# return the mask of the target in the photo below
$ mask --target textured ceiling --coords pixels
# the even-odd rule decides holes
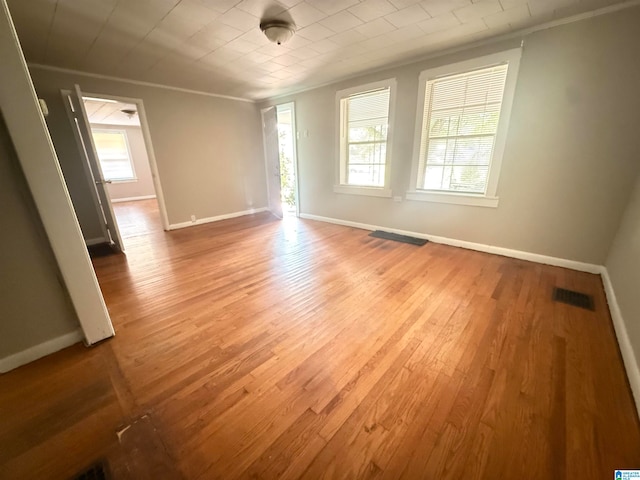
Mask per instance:
[[[260,99],[293,90],[319,85],[363,72],[457,46],[622,2],[617,0],[403,0],[197,0],[7,0],[28,62],[251,99]],[[297,26],[297,32],[289,42],[281,46],[270,44],[259,28],[260,18],[284,18],[292,20]]]

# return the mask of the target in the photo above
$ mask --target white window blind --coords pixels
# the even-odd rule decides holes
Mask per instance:
[[[486,190],[498,126],[508,66],[504,64],[426,81],[426,87],[418,171],[418,189],[476,194],[484,194]]]
[[[105,180],[119,181],[136,179],[130,155],[125,131],[115,130],[105,130],[93,129],[92,134],[104,177]]]
[[[381,187],[385,186],[389,113],[390,89],[389,87],[356,94],[343,98],[341,102],[342,129],[341,138],[342,149],[341,153],[342,159],[343,177],[347,185]]]

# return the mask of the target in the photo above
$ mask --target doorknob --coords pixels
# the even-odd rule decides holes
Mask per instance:
[[[111,184],[112,182],[112,180],[96,180],[95,183],[98,184]]]

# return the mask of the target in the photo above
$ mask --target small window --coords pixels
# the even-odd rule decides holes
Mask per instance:
[[[352,193],[379,196],[390,196],[389,183],[390,172],[389,170],[391,143],[392,108],[395,91],[395,80],[388,80],[352,89],[344,90],[337,93],[339,120],[338,184],[334,191],[341,193]]]
[[[105,180],[118,181],[129,181],[136,180],[135,173],[131,159],[125,130],[110,130],[92,129],[92,134],[99,159],[103,175]]]
[[[491,206],[497,206],[496,191],[514,89],[520,50],[485,57],[462,63],[423,72],[420,78],[420,101],[417,121],[419,128],[416,137],[417,144],[414,156],[414,173],[413,184],[416,190],[408,195],[409,199]]]

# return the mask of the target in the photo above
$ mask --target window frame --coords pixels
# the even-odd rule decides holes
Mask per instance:
[[[128,160],[131,167],[132,174],[132,178],[114,179],[104,178],[104,180],[114,183],[126,183],[137,182],[138,180],[132,155],[129,143],[128,136],[126,129],[115,129],[96,127],[97,128],[92,127],[91,132],[102,133],[109,133],[111,134],[116,133],[123,134]],[[97,144],[96,147],[96,152],[98,155],[98,160],[101,170],[103,170],[102,161],[99,154]],[[94,145],[96,143],[94,138]]]
[[[419,77],[419,86],[415,128],[410,190],[406,192],[406,198],[410,200],[490,207],[498,207],[499,199],[496,195],[502,164],[518,74],[521,52],[521,48],[516,48],[422,71]],[[427,82],[440,78],[461,74],[506,63],[509,65],[505,82],[498,125],[495,136],[493,151],[489,166],[489,172],[484,194],[422,189],[418,188],[421,146],[426,127],[423,125]]]
[[[381,197],[392,197],[392,191],[390,186],[395,115],[395,110],[397,83],[395,77],[340,90],[336,92],[336,117],[335,174],[334,193],[363,195]],[[384,182],[384,186],[368,186],[347,184],[345,172],[348,161],[346,154],[345,143],[346,119],[343,114],[343,101],[354,95],[385,88],[389,88],[389,103]]]

